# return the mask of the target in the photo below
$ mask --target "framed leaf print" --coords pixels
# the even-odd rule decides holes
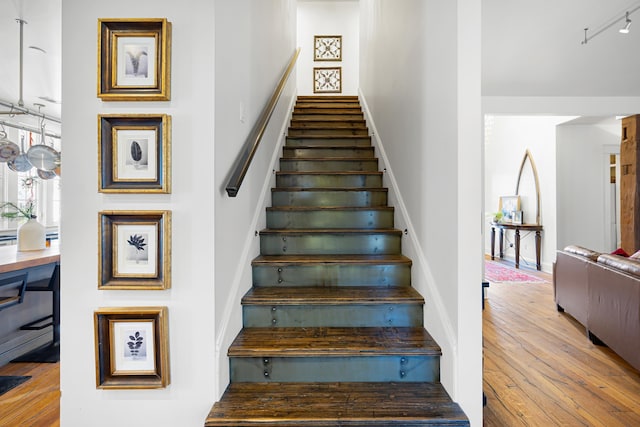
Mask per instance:
[[[98,19],[98,97],[105,101],[165,101],[170,99],[170,63],[171,23],[164,18],[121,18],[117,19]]]
[[[100,308],[94,312],[96,367],[96,387],[106,389],[128,389],[163,388],[170,384],[168,321],[168,307],[115,307],[113,308]]]
[[[314,78],[314,93],[342,93],[341,80],[341,67],[335,67],[331,68],[327,67],[313,68]]]
[[[171,288],[171,211],[104,211],[99,213],[99,225],[100,241],[98,254],[99,260],[99,275],[98,288],[104,290],[112,289],[159,290]]]
[[[126,115],[111,114],[98,116],[98,149],[99,191],[106,193],[171,193],[171,116],[163,114],[148,114]]]

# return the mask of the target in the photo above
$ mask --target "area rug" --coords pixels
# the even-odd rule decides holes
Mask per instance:
[[[31,378],[31,376],[0,376],[0,396],[12,389],[18,386]]]
[[[490,261],[485,261],[485,278],[490,282],[499,283],[539,283],[546,282],[546,280],[511,267],[503,265],[499,263]]]

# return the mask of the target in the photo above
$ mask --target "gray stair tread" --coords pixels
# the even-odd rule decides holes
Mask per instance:
[[[345,229],[336,228],[332,229],[264,229],[260,231],[260,235],[278,234],[279,235],[313,235],[317,234],[321,235],[329,233],[330,234],[336,233],[341,234],[354,234],[358,235],[375,234],[384,234],[401,235],[402,231],[398,229],[369,229],[365,228],[353,229]]]
[[[229,348],[228,357],[338,357],[361,356],[441,356],[441,349],[429,334],[423,327],[301,327],[273,328],[254,327],[242,329]]]
[[[247,427],[251,426],[274,427],[334,427],[339,426],[362,427],[395,427],[458,426],[468,426],[469,422],[458,404],[454,403],[440,383],[383,383],[236,383],[230,384],[219,402],[213,405],[204,427]]]
[[[360,305],[389,304],[423,304],[425,299],[413,288],[408,286],[386,287],[339,287],[252,287],[242,299],[242,304],[249,305],[347,305],[353,304]]]
[[[338,206],[334,207],[312,206],[276,206],[274,207],[266,207],[267,211],[278,211],[297,212],[320,211],[394,211],[394,207],[390,206],[382,206],[360,207],[342,207]]]
[[[412,265],[411,259],[403,255],[397,254],[390,254],[388,255],[270,255],[261,255],[255,258],[252,262],[253,266],[265,265],[284,266],[318,264],[344,264],[367,265],[380,265],[399,264]]]

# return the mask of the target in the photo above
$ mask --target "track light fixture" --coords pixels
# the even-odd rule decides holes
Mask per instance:
[[[624,21],[624,26],[621,28],[619,28],[619,33],[626,34],[630,33],[630,26],[632,21],[629,16],[636,11],[640,9],[640,1],[636,1],[635,4],[628,7],[626,11],[622,16],[618,14],[603,24],[596,28],[594,32],[590,33],[590,28],[586,27],[584,29],[584,38],[581,42],[581,44],[585,45],[592,39],[603,32],[615,25],[618,25],[620,21]]]
[[[625,26],[619,30],[620,33],[627,34],[629,33],[629,29],[631,24],[631,20],[629,18],[629,13],[627,10],[625,17]]]

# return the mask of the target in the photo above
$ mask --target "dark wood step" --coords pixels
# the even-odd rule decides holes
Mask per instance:
[[[377,158],[364,157],[362,158],[349,157],[343,158],[333,157],[335,158],[280,158],[280,171],[299,171],[301,172],[306,171],[310,172],[317,171],[325,172],[332,171],[379,171]]]
[[[323,111],[318,111],[312,114],[307,114],[295,112],[292,115],[292,121],[320,121],[331,122],[333,121],[338,122],[346,120],[364,120],[364,113],[342,114],[333,114],[329,112]]]
[[[320,113],[325,114],[358,114],[362,113],[362,109],[358,106],[359,107],[330,107],[327,105],[325,106],[300,106],[302,107],[295,106],[293,112],[293,113],[312,114]]]
[[[356,255],[351,254],[338,256],[332,255],[300,255],[258,256],[252,262],[253,286],[273,286],[277,287],[294,286],[409,286],[411,282],[411,270],[412,260],[402,255]]]
[[[294,187],[292,188],[272,188],[272,205],[277,207],[286,206],[358,207],[368,207],[387,206],[388,196],[388,188],[371,188],[367,189],[355,188],[332,189],[322,188],[304,188]]]
[[[441,349],[424,328],[417,327],[401,328],[391,327],[347,328],[314,327],[316,328],[243,328],[230,347],[228,353],[229,357],[314,357],[321,356],[328,357],[385,355],[386,356],[406,356],[410,355],[437,356],[441,355]]]
[[[347,208],[302,206],[300,207],[286,206],[267,207],[266,211],[267,221],[267,228],[274,229],[288,228],[292,229],[301,228],[327,228],[331,227],[338,228],[393,228],[394,222],[394,208],[389,206],[375,207],[351,207]]]
[[[359,102],[341,101],[332,100],[330,101],[311,101],[297,102],[294,108],[307,108],[330,109],[361,109]]]
[[[265,229],[260,232],[260,254],[265,255],[275,255],[294,254],[298,255],[331,254],[335,255],[344,254],[396,254],[401,252],[402,230],[392,229],[280,229],[275,230]]]
[[[290,129],[304,129],[308,128],[329,129],[366,129],[367,127],[366,123],[363,119],[349,120],[344,119],[339,121],[335,120],[331,121],[316,119],[312,119],[300,120],[292,119],[290,123]]]
[[[333,146],[338,145],[346,145],[371,146],[371,136],[316,136],[310,135],[308,136],[286,136],[286,146],[290,147],[297,146],[320,146],[329,145]]]
[[[318,136],[368,136],[368,130],[366,127],[348,128],[329,127],[319,126],[308,126],[310,127],[299,128],[289,127],[288,132],[288,136],[311,136],[309,135]]]
[[[368,146],[326,145],[321,147],[315,146],[283,146],[283,157],[286,158],[352,158],[350,157],[361,158],[374,157],[375,150],[373,146]]]
[[[340,101],[351,102],[359,102],[359,97],[356,95],[301,95],[297,97],[297,102],[313,101],[320,102],[336,102]]]
[[[454,403],[440,383],[339,383],[240,383],[230,384],[219,402],[214,404],[205,422],[205,427],[337,427],[422,427],[445,426],[469,426],[469,422],[458,404]]]
[[[382,179],[383,175],[382,172],[284,172],[276,172],[276,187],[322,188],[381,188],[383,183]]]
[[[411,287],[254,287],[242,298],[243,310],[243,327],[419,327],[423,326],[423,308],[424,298]]]
[[[424,299],[413,287],[286,287],[276,288],[254,287],[242,298],[242,305],[263,305],[272,306],[295,305],[342,305],[365,304],[379,305],[384,304],[424,304]]]

